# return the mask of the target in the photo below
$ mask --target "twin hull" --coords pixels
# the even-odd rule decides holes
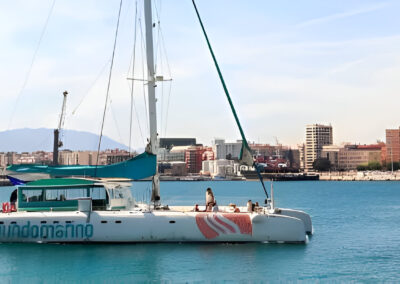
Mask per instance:
[[[147,212],[135,211],[106,211],[78,212],[24,212],[4,213],[0,215],[0,242],[59,242],[63,243],[76,242],[266,242],[287,242],[300,243],[306,241],[306,229],[303,221],[298,218],[276,214],[240,213],[218,213],[158,211]]]

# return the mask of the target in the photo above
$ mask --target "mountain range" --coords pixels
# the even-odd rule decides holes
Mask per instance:
[[[53,136],[54,130],[46,128],[33,129],[27,128],[15,129],[0,132],[0,152],[32,152],[40,150],[51,152],[53,151]],[[97,150],[100,136],[89,132],[72,130],[61,130],[60,138],[64,145],[60,150],[66,149],[73,150]],[[127,149],[127,146],[105,136],[103,135],[101,147],[102,150],[119,148],[120,149]]]

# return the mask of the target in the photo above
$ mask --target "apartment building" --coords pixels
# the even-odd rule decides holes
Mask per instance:
[[[354,170],[360,165],[366,165],[371,162],[377,162],[382,163],[382,150],[385,146],[382,142],[381,144],[365,145],[351,145],[337,146],[333,145],[325,146],[324,145],[321,153],[321,157],[329,159],[331,163],[331,168],[334,170]]]
[[[313,169],[313,162],[317,159],[321,157],[322,147],[326,145],[333,145],[333,134],[331,125],[313,124],[306,126],[306,142],[304,148],[304,169],[307,171]]]

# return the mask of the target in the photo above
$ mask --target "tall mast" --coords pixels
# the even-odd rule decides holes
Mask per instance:
[[[152,9],[151,0],[144,0],[145,29],[146,31],[146,53],[147,57],[148,83],[148,102],[149,114],[150,136],[150,140],[146,150],[147,152],[152,154],[157,155],[157,129],[156,106],[155,90],[156,84],[156,80],[154,68],[154,60],[153,39],[153,35],[152,31],[153,27],[152,16]],[[159,183],[158,166],[156,169],[156,173],[153,177],[152,192],[151,200],[156,206],[160,205],[160,190]]]

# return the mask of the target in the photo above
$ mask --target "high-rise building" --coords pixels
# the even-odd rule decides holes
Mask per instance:
[[[213,146],[213,150],[215,154],[215,158],[218,159],[227,159],[229,160],[234,159],[238,159],[239,156],[241,151],[242,145],[242,140],[238,140],[235,142],[227,142],[226,143],[224,139],[216,139],[212,141]]]
[[[317,159],[321,157],[321,152],[324,145],[333,145],[333,140],[332,125],[311,124],[306,126],[306,140],[304,152],[304,157],[305,161],[304,162],[305,170],[309,170],[313,169],[313,162]]]
[[[202,167],[202,156],[205,150],[202,146],[189,146],[185,152],[185,161],[188,174],[189,173],[198,173],[201,171]]]
[[[400,160],[400,129],[386,129],[386,149],[387,161],[385,161],[391,163],[391,161],[395,162],[399,162]]]

